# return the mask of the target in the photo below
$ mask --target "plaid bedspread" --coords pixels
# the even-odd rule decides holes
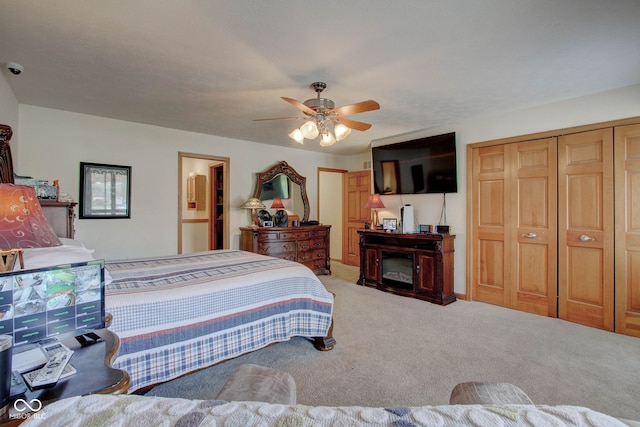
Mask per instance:
[[[318,337],[327,335],[332,316],[333,298],[310,269],[297,263],[237,250],[220,250],[182,255],[107,262],[106,267],[113,279],[106,287],[106,311],[113,315],[111,330],[121,338],[121,347],[113,366],[128,372],[131,378],[130,391],[173,379],[184,374],[296,336]]]

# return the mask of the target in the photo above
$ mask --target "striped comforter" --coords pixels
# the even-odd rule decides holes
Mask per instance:
[[[113,366],[128,372],[131,378],[130,391],[173,379],[184,374],[296,336],[315,337],[326,336],[331,323],[333,298],[314,274],[306,267],[297,263],[237,250],[214,251],[171,256],[107,262],[106,267],[113,279],[106,287],[106,311],[113,315],[111,330],[121,338],[121,347]]]

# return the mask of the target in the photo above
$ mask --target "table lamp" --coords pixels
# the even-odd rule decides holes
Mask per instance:
[[[62,244],[49,225],[39,203],[34,188],[30,186],[7,184],[0,184],[0,251],[2,251],[2,268],[12,269],[16,259],[20,259],[22,269],[22,249],[59,246]]]
[[[284,209],[285,207],[281,199],[282,198],[274,198],[271,207],[271,209]]]
[[[257,198],[250,198],[239,207],[251,210],[252,222],[251,227],[259,227],[257,212],[258,209],[264,209],[267,207]]]
[[[372,218],[373,227],[376,228],[379,226],[379,221],[377,209],[380,208],[385,208],[385,206],[381,200],[380,195],[376,193],[370,195],[368,200],[364,208],[372,209],[372,213],[373,219]]]

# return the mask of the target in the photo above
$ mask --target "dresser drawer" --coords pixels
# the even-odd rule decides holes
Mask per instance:
[[[313,260],[309,261],[306,261],[300,262],[309,268],[310,269],[318,274],[330,274],[330,271],[327,264],[326,260]]]
[[[258,239],[259,242],[272,241],[276,241],[280,240],[278,232],[271,232],[267,233],[260,233]]]
[[[310,232],[310,236],[313,237],[324,237],[328,236],[328,231],[326,230],[314,230]]]
[[[321,239],[311,239],[298,241],[298,245],[297,248],[298,252],[302,251],[306,251],[319,248],[324,248],[326,247],[326,243],[324,238],[319,238]]]
[[[327,256],[327,252],[326,249],[315,249],[317,250],[313,250],[302,252],[298,252],[298,261],[300,262],[311,261],[309,260],[319,259],[326,260]]]
[[[292,252],[295,256],[296,241],[284,242],[273,241],[271,242],[258,242],[258,253],[265,255],[271,255],[288,252]]]
[[[312,231],[302,230],[293,230],[291,231],[283,231],[279,233],[280,237],[281,240],[292,239],[296,240],[305,239],[312,237]]]

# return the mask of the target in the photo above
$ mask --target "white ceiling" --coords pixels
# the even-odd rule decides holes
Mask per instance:
[[[329,148],[320,148],[317,141],[305,141],[304,149],[347,155],[365,150],[372,140],[423,129],[447,127],[468,118],[510,111],[640,83],[640,1],[634,0],[271,0],[161,0],[0,0],[0,63],[10,61],[24,65],[25,71],[18,77],[3,70],[19,103],[53,108],[288,147],[301,147],[286,136],[300,121],[253,122],[257,118],[303,116],[292,106],[279,98],[285,96],[302,101],[316,96],[308,84],[320,80],[329,84],[323,95],[340,106],[370,99],[378,100],[382,109],[348,117],[374,125],[366,132],[353,131],[347,139]]]

